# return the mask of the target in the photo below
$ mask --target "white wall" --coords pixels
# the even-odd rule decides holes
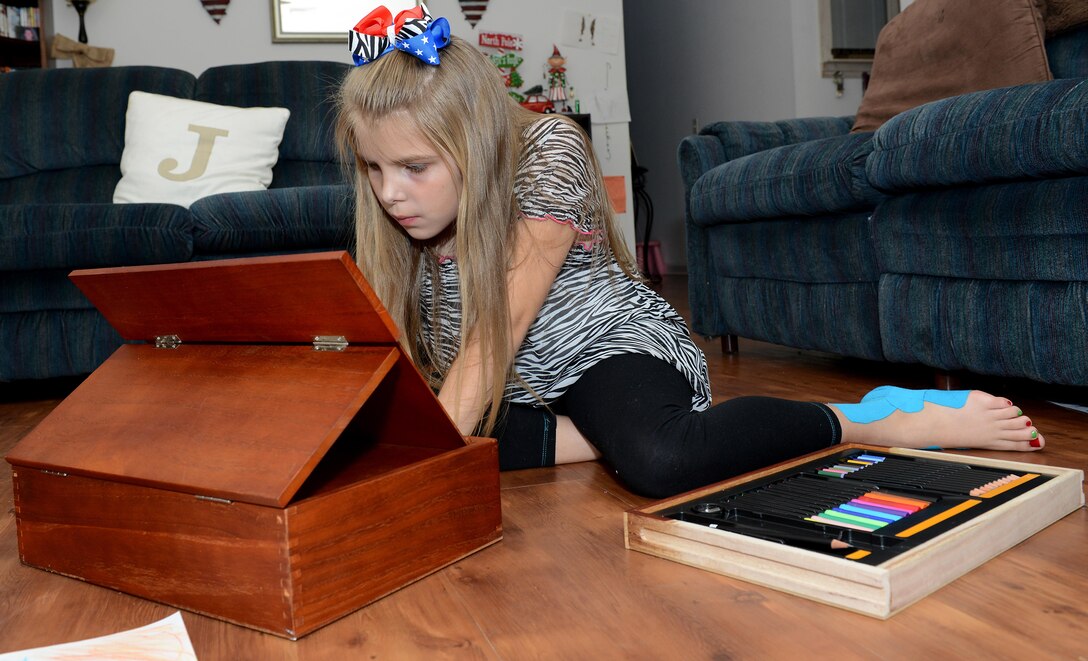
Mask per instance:
[[[668,270],[678,272],[686,270],[683,187],[675,154],[680,140],[693,132],[693,126],[724,120],[748,120],[765,121],[807,116],[848,115],[855,113],[861,98],[860,79],[847,79],[845,93],[839,98],[830,79],[821,78],[818,9],[816,0],[670,0],[664,12],[662,0],[624,0],[625,28],[632,119],[631,138],[640,164],[648,169],[647,188],[655,207],[653,238],[660,240]]]
[[[457,0],[431,0],[427,3],[433,15],[448,17],[453,33],[477,44],[479,31],[521,34],[525,40],[524,63],[519,70],[526,82],[523,89],[538,82],[547,85],[543,74],[555,43],[567,59],[568,85],[586,99],[581,111],[592,111],[594,145],[606,175],[623,176],[627,179],[627,212],[620,215],[619,222],[633,250],[633,222],[630,182],[629,133],[622,0],[564,0],[558,3],[533,0],[494,0],[474,28],[463,18]],[[326,60],[350,62],[347,44],[273,43],[270,0],[236,0],[229,5],[226,17],[216,25],[198,0],[102,0],[91,5],[84,16],[89,44],[116,49],[114,65],[154,65],[184,69],[196,74],[216,65],[277,60]],[[564,45],[562,22],[568,12],[588,13],[618,28],[614,54],[600,45],[591,48]],[[54,31],[74,39],[78,36],[78,16],[65,0],[50,0]],[[359,18],[379,3],[362,0]],[[597,98],[588,98],[591,90],[602,94]]]

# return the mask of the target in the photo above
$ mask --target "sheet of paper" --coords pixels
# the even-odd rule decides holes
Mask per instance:
[[[615,17],[609,16],[601,16],[568,10],[564,12],[561,25],[560,36],[561,43],[566,46],[596,50],[611,54],[617,54],[619,50],[621,27],[621,21]]]
[[[625,213],[627,209],[626,186],[626,178],[623,176],[604,176],[604,181],[608,195],[612,204],[615,213]]]
[[[124,659],[128,661],[193,661],[197,659],[180,612],[176,611],[173,615],[143,627],[96,638],[15,652],[0,654],[0,661],[71,661],[77,659],[83,661]]]
[[[603,123],[622,123],[631,121],[628,99],[625,93],[613,92],[606,90],[591,93],[581,98],[581,111],[591,115],[591,120],[594,124]]]

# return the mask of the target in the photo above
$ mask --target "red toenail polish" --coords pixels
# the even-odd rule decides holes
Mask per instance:
[[[1037,439],[1033,439],[1029,442],[1029,446],[1037,448],[1041,447],[1041,442],[1040,440],[1036,438]]]
[[[1009,400],[1006,399],[1006,403],[1008,406],[1012,406],[1013,403]]]
[[[1033,424],[1031,422],[1030,419],[1026,421],[1026,426],[1029,427]]]

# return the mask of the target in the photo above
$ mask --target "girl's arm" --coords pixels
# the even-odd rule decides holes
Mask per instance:
[[[513,351],[520,347],[537,316],[578,234],[569,224],[546,220],[521,220],[518,225],[513,247],[513,258],[507,280],[508,307],[510,316],[510,340]],[[472,434],[484,412],[480,402],[489,402],[495,383],[481,381],[480,361],[487,358],[480,355],[479,345],[470,335],[464,349],[453,362],[438,396],[439,400],[463,434]]]

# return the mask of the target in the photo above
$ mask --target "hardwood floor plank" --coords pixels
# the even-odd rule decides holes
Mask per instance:
[[[701,658],[717,653],[724,645],[717,631],[700,631],[700,627],[662,603],[641,577],[645,571],[672,575],[678,568],[665,566],[642,554],[616,553],[614,549],[623,547],[621,511],[612,497],[592,482],[566,482],[503,490],[506,533],[503,543],[490,552],[470,557],[450,569],[451,580],[461,588],[461,597],[481,621],[481,626],[503,658],[584,658],[588,649],[596,659],[662,658]],[[632,635],[633,624],[637,623],[638,635]]]

